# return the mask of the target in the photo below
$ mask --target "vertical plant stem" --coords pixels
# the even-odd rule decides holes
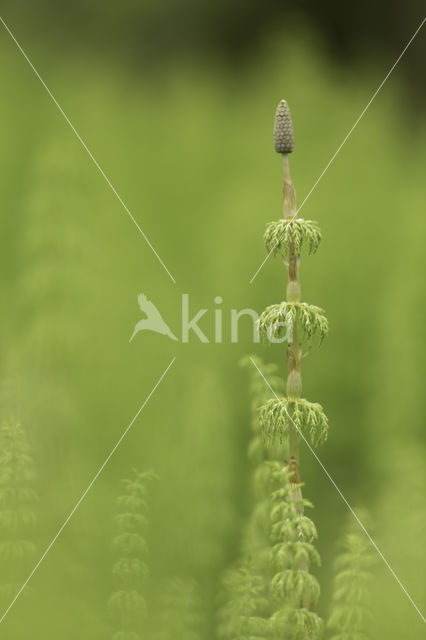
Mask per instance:
[[[301,347],[299,343],[298,328],[296,319],[292,333],[292,339],[287,348],[287,375],[286,392],[289,400],[296,400],[301,397],[302,391],[301,366]],[[296,253],[294,243],[290,242],[289,257],[287,265],[288,278],[287,283],[287,302],[301,302],[301,291],[299,271],[300,256]],[[289,159],[288,154],[283,154],[283,218],[292,220],[297,214],[296,195],[294,185],[291,179]],[[294,485],[300,485],[301,480],[298,433],[293,421],[293,410],[290,404],[289,411],[290,419],[289,426],[289,451],[290,459],[289,468],[292,473],[291,480]],[[293,499],[297,507],[298,512],[303,516],[303,496],[301,486],[296,486],[293,491]],[[310,598],[306,593],[302,598],[300,605],[309,609],[310,605]],[[308,564],[302,560],[299,565],[300,570],[308,573]]]
[[[272,478],[278,481],[279,488],[272,493],[273,508],[271,514],[273,547],[272,552],[274,575],[271,581],[271,591],[280,605],[270,618],[274,637],[292,640],[318,640],[322,637],[323,625],[322,620],[313,610],[320,593],[318,581],[310,573],[310,565],[320,560],[312,544],[317,536],[314,524],[305,514],[299,460],[299,429],[308,433],[315,446],[318,442],[315,431],[320,435],[327,433],[327,420],[320,405],[308,402],[301,397],[302,391],[301,369],[303,340],[311,341],[314,334],[325,336],[327,332],[327,322],[321,310],[313,305],[302,305],[299,272],[300,252],[304,244],[310,254],[315,251],[321,238],[320,231],[315,222],[297,218],[296,195],[290,174],[289,155],[294,150],[294,135],[290,111],[286,101],[282,99],[277,107],[274,128],[274,144],[276,152],[281,154],[283,163],[283,215],[281,220],[268,226],[265,236],[266,249],[271,253],[281,254],[287,270],[287,296],[285,302],[267,307],[258,324],[266,334],[272,330],[282,335],[286,329],[287,350],[286,357],[287,366],[286,397],[271,399],[261,408],[261,419],[265,437],[273,439],[278,435],[288,437],[290,459],[285,463],[276,461]]]
[[[288,345],[287,352],[287,369],[288,373],[286,386],[287,398],[296,400],[300,397],[302,392],[301,371],[301,355],[298,336],[298,328],[296,323],[293,329],[292,343]],[[293,219],[296,215],[296,198],[294,186],[290,176],[290,170],[288,154],[283,154],[283,219]],[[287,265],[288,276],[287,289],[287,300],[291,302],[299,302],[301,298],[301,293],[299,275],[299,257],[296,253],[293,242],[290,247],[289,258]],[[297,466],[299,466],[299,448],[297,431],[293,423],[290,420],[289,431],[289,451],[290,457],[296,461]],[[289,414],[292,416],[291,409]]]

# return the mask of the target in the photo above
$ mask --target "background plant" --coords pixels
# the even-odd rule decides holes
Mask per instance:
[[[285,442],[279,442],[269,449],[265,447],[259,416],[259,410],[269,397],[270,391],[265,382],[265,378],[272,387],[278,390],[284,388],[283,378],[279,376],[279,367],[274,363],[266,364],[260,357],[250,356],[242,360],[242,364],[248,368],[250,377],[251,419],[251,438],[248,448],[248,457],[250,462],[251,480],[250,511],[248,521],[244,532],[241,549],[245,564],[242,570],[254,572],[263,577],[264,583],[270,577],[271,527],[270,521],[271,491],[271,470],[269,465],[264,463],[277,457],[285,458],[288,448]],[[257,368],[253,366],[253,360],[256,364]]]
[[[177,578],[175,577],[168,580],[162,587],[162,593],[159,599],[155,620],[153,624],[155,640],[173,640],[177,638],[184,638],[188,640],[198,640],[205,631],[203,627],[204,622],[201,613],[202,609],[200,589],[196,582],[190,579]]]
[[[219,637],[228,640],[250,637],[262,638],[267,637],[270,632],[269,618],[272,611],[272,606],[269,589],[272,572],[271,561],[271,522],[270,518],[271,500],[271,469],[268,462],[271,455],[282,455],[286,449],[284,443],[279,443],[269,451],[265,448],[259,421],[259,409],[269,396],[268,388],[265,384],[265,378],[278,389],[283,387],[283,380],[278,374],[278,367],[273,363],[266,366],[260,357],[250,356],[242,359],[241,364],[248,368],[250,376],[251,406],[251,438],[248,448],[251,478],[249,512],[243,531],[238,551],[238,560],[224,572],[219,598],[220,604],[217,619],[217,632]]]
[[[253,570],[253,564],[247,559],[239,567],[228,569],[223,578],[220,597],[221,603],[218,614],[217,636],[224,640],[243,640],[247,638],[269,638],[270,630],[268,616],[270,609],[268,594],[265,590],[265,582],[262,576]]]
[[[371,603],[372,574],[371,570],[377,559],[373,554],[371,544],[352,517],[349,517],[347,522],[344,533],[340,542],[341,551],[335,563],[336,573],[334,581],[333,604],[333,609],[326,625],[333,631],[332,640],[367,640],[372,637],[370,633],[373,615]],[[358,514],[364,524],[368,524],[367,512],[357,509]]]
[[[147,521],[147,482],[153,478],[152,472],[142,472],[134,471],[131,477],[122,481],[124,489],[122,494],[117,499],[117,514],[114,519],[117,532],[113,540],[113,548],[116,558],[113,568],[113,574],[116,590],[109,599],[109,608],[112,620],[117,630],[113,636],[113,640],[139,640],[143,635],[143,623],[146,616],[146,602],[142,592],[148,573],[148,568],[146,563],[147,547],[145,536]]]
[[[2,607],[6,607],[18,591],[32,568],[37,551],[36,538],[38,496],[35,489],[35,474],[34,465],[30,452],[30,447],[25,430],[15,419],[3,421],[0,427],[0,603]]]

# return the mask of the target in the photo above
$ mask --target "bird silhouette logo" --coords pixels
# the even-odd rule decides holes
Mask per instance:
[[[178,342],[178,338],[173,333],[163,319],[160,313],[154,304],[143,294],[138,294],[138,303],[141,310],[147,317],[142,319],[136,324],[132,335],[130,338],[129,343],[130,343],[138,332],[148,330],[153,331],[167,336],[173,340]]]

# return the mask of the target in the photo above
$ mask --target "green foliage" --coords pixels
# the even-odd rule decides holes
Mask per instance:
[[[244,357],[240,362],[241,366],[247,367],[250,378],[251,421],[252,431],[252,436],[249,445],[248,458],[254,464],[260,464],[265,458],[265,449],[261,431],[261,427],[259,419],[259,410],[261,406],[267,402],[271,395],[271,391],[265,380],[266,379],[272,389],[278,392],[284,392],[285,387],[283,378],[279,374],[278,366],[274,363],[264,363],[260,357],[254,355]],[[255,480],[255,485],[259,486],[262,493],[264,492],[265,484],[261,477],[265,475],[265,467],[262,465],[259,472],[254,474]],[[256,480],[260,479],[260,485]],[[252,365],[254,360],[256,366]]]
[[[161,609],[157,618],[161,628],[155,637],[161,640],[175,640],[179,638],[186,640],[199,640],[202,631],[201,602],[199,585],[193,579],[171,578],[164,587],[160,605]]]
[[[265,441],[269,444],[273,443],[278,437],[281,442],[288,433],[289,425],[293,423],[301,434],[315,447],[319,446],[327,439],[328,431],[328,420],[321,405],[317,403],[312,403],[304,399],[294,400],[290,400],[284,397],[279,399],[274,398],[269,400],[260,408],[260,421]]]
[[[36,548],[34,537],[37,520],[35,509],[38,499],[37,493],[34,489],[35,475],[33,461],[30,455],[30,449],[25,430],[15,419],[2,423],[0,430],[0,578],[2,595],[6,598],[13,597],[20,586],[30,568],[29,564],[35,554]]]
[[[317,603],[320,593],[320,589],[317,580],[310,574],[305,571],[295,571],[291,569],[286,569],[276,574],[275,574],[271,583],[271,593],[276,600],[286,600],[289,594],[295,599],[300,601],[307,595],[312,602]],[[304,556],[310,556],[310,550],[305,548],[300,550],[292,549],[293,543],[286,543],[285,549],[280,549],[279,552],[285,552],[281,555],[297,553],[301,556],[300,551],[302,551]]]
[[[110,611],[113,617],[125,625],[131,620],[131,624],[136,621],[140,621],[144,616],[146,611],[146,604],[144,598],[140,595],[138,591],[128,589],[126,590],[121,590],[114,593],[109,600],[109,605]]]
[[[252,355],[241,358],[240,365],[247,368],[250,376],[250,396],[253,425],[253,431],[259,430],[258,421],[258,408],[267,401],[271,394],[270,390],[265,382],[265,378],[274,391],[284,390],[284,382],[282,377],[279,373],[279,369],[277,363],[265,363],[262,358]],[[256,366],[252,365],[254,360]]]
[[[313,544],[317,537],[315,525],[304,513],[304,509],[312,505],[301,497],[301,485],[293,482],[292,471],[278,462],[272,462],[271,466],[274,489],[272,493],[271,518],[272,528],[271,535],[273,543],[272,560],[274,571],[270,586],[270,591],[276,605],[276,609],[270,620],[273,633],[276,637],[282,636],[297,640],[308,637],[312,640],[319,639],[323,632],[323,623],[320,617],[312,611],[320,596],[320,588],[316,578],[309,573],[311,564],[320,565],[319,555]]]
[[[267,457],[259,419],[259,407],[270,398],[270,390],[264,378],[275,388],[283,389],[284,384],[282,379],[278,374],[278,367],[274,364],[264,364],[260,358],[253,356],[242,359],[241,364],[247,365],[250,375],[252,433],[249,448],[249,458],[252,463],[252,489],[250,514],[244,532],[241,548],[241,559],[238,564],[227,571],[224,576],[221,597],[222,605],[219,612],[219,624],[218,633],[220,638],[232,640],[270,637],[270,628],[271,600],[268,587],[271,569],[270,508],[271,466],[265,461]],[[273,454],[282,455],[282,447],[279,452],[274,450]],[[253,359],[258,369],[253,364]]]
[[[258,321],[258,327],[260,335],[269,342],[287,340],[291,345],[296,328],[301,328],[308,342],[312,342],[314,337],[319,337],[320,344],[328,334],[328,321],[321,308],[307,303],[297,302],[289,302],[285,301],[278,304],[274,304],[267,307],[261,315]]]
[[[139,584],[147,578],[148,574],[148,570],[146,565],[140,558],[134,557],[122,557],[114,564],[113,573],[114,578],[118,586],[129,590],[135,582]]]
[[[224,640],[247,640],[251,638],[264,638],[269,637],[270,626],[268,617],[269,605],[264,580],[253,572],[252,563],[248,562],[236,569],[231,569],[224,575],[222,597],[224,603],[219,612],[218,637]]]
[[[271,541],[270,543],[270,470],[267,463],[263,462],[254,469],[252,477],[251,509],[247,523],[244,527],[241,548],[241,553],[246,562],[248,557],[251,559],[253,572],[264,578],[269,575],[270,569]]]
[[[306,247],[309,255],[316,252],[321,242],[321,232],[318,224],[314,221],[301,218],[289,218],[272,222],[268,224],[264,236],[265,246],[268,252],[275,256],[280,254],[287,260],[289,257],[291,247],[297,255],[300,255],[302,248]]]
[[[264,363],[262,359],[256,356],[252,356],[242,359],[241,364],[247,366],[250,376],[252,436],[249,443],[248,456],[252,464],[251,489],[251,506],[250,515],[244,533],[242,544],[242,558],[251,558],[253,571],[265,578],[269,574],[271,546],[270,541],[270,477],[271,473],[269,465],[265,464],[265,460],[269,458],[283,458],[286,454],[287,446],[279,443],[273,448],[266,449],[259,418],[259,408],[270,398],[271,392],[265,381],[265,377],[271,387],[283,391],[284,387],[284,380],[278,374],[278,366],[274,363]],[[257,366],[252,366],[254,361]]]
[[[271,626],[274,637],[295,640],[316,640],[322,638],[324,631],[323,621],[316,613],[305,608],[301,608],[297,610],[284,609],[276,612],[271,619]]]
[[[109,609],[111,617],[118,630],[113,636],[113,640],[138,640],[141,636],[142,623],[146,615],[146,604],[142,591],[148,572],[145,560],[147,552],[147,546],[144,538],[147,522],[146,512],[147,508],[147,482],[155,476],[152,472],[143,472],[133,471],[133,477],[123,480],[124,493],[117,498],[117,504],[118,512],[114,518],[114,522],[117,532],[112,542],[113,550],[117,557],[112,570],[114,582],[117,589],[111,596],[109,600]]]
[[[335,632],[331,640],[369,640],[368,628],[371,618],[369,603],[370,598],[369,587],[371,580],[371,569],[375,561],[372,551],[371,543],[350,514],[346,531],[341,542],[342,552],[336,561],[336,574],[334,583],[333,604],[333,609],[327,624],[328,628]],[[360,518],[365,522],[368,518],[363,513]]]

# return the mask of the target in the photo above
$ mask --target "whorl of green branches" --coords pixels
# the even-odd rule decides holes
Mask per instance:
[[[321,240],[321,232],[318,224],[314,221],[301,218],[289,218],[272,222],[268,224],[264,235],[265,246],[268,252],[275,256],[281,255],[288,260],[292,249],[299,256],[305,246],[309,255],[316,252],[319,247]]]
[[[289,610],[282,610],[275,613],[271,619],[271,627],[273,631],[273,637],[295,640],[319,640],[323,637],[324,629],[324,625],[322,620],[316,613],[305,608],[301,608],[293,611]]]
[[[32,459],[30,455],[30,448],[25,431],[17,421],[11,420],[0,425],[0,576],[1,590],[4,596],[10,596],[16,585],[24,576],[29,561],[33,556],[36,550],[34,535],[37,522],[35,507],[38,501],[38,497],[33,487],[35,479],[35,474]]]
[[[109,610],[117,631],[113,636],[113,640],[140,640],[141,625],[146,613],[146,604],[142,591],[148,572],[145,560],[147,552],[147,545],[144,537],[147,523],[147,483],[155,475],[151,472],[140,472],[134,471],[132,477],[123,481],[124,491],[117,499],[117,507],[118,511],[114,519],[115,528],[117,532],[112,542],[112,547],[117,559],[113,566],[113,578],[117,589],[109,599]]]
[[[328,334],[328,320],[324,314],[324,310],[319,307],[305,303],[284,301],[278,304],[274,304],[267,307],[258,320],[258,329],[261,336],[266,340],[270,342],[286,339],[288,343],[292,344],[295,327],[297,326],[301,328],[308,342],[312,342],[314,337],[318,337],[321,343]]]
[[[370,543],[362,531],[354,530],[358,525],[351,518],[347,531],[342,541],[342,552],[336,561],[336,574],[334,582],[333,605],[332,613],[326,625],[335,633],[330,640],[369,640],[368,629],[371,618],[369,603],[369,589],[371,578],[371,569],[375,562]],[[363,521],[368,519],[363,515]]]
[[[320,588],[318,582],[315,577],[305,571],[298,570],[287,569],[276,574],[271,583],[271,592],[276,600],[282,599],[285,600],[290,592],[295,600],[301,600],[307,595],[312,602],[317,602],[320,594]],[[294,543],[289,543],[285,546],[292,546]]]
[[[224,603],[219,612],[218,637],[224,640],[248,640],[252,638],[265,638],[269,637],[270,626],[268,616],[269,604],[265,592],[265,584],[261,577],[254,574],[251,562],[246,562],[242,567],[228,570],[223,579],[223,590],[222,595]]]
[[[137,590],[117,590],[111,597],[109,603],[111,613],[114,617],[125,625],[129,624],[133,624],[140,621],[144,617],[146,610],[146,604],[145,600]]]
[[[317,403],[311,403],[305,399],[291,400],[284,398],[277,399],[273,398],[268,401],[260,410],[260,422],[262,426],[264,440],[269,444],[273,443],[277,438],[282,441],[287,434],[291,423],[295,425],[298,431],[315,447],[319,446],[326,440],[328,432],[328,420],[321,405]]]
[[[301,497],[301,484],[294,483],[293,472],[274,461],[271,465],[274,488],[272,495],[271,517],[272,529],[271,535],[273,543],[272,558],[274,572],[270,587],[271,594],[277,604],[277,608],[270,620],[272,630],[274,637],[287,637],[293,640],[304,640],[308,637],[312,640],[318,640],[323,634],[323,620],[310,609],[316,604],[320,594],[320,588],[316,578],[308,572],[312,564],[320,565],[320,557],[313,544],[317,536],[315,524],[303,514],[303,509],[312,505]]]
[[[140,558],[134,557],[122,557],[113,565],[113,575],[117,585],[125,589],[130,589],[135,583],[139,584],[144,582],[148,575],[148,570],[146,565]]]

